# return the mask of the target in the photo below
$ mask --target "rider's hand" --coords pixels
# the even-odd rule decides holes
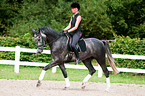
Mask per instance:
[[[60,33],[63,33],[64,31],[65,30],[61,30]]]
[[[65,34],[66,34],[69,32],[67,31],[62,32]]]

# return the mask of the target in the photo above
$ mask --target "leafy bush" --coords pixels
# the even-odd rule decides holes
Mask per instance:
[[[131,39],[131,38],[127,36],[127,37],[116,36],[116,37],[115,41],[114,41],[110,43],[110,48],[113,54],[119,54],[134,55],[145,55],[145,39],[141,40],[137,38]],[[141,60],[127,59],[115,59],[116,63],[117,63],[117,67],[132,68],[140,68],[145,69],[145,60]]]
[[[0,46],[7,47],[11,47],[20,46],[22,48],[27,48],[36,49],[36,44],[34,40],[34,39],[31,34],[28,33],[23,36],[18,38],[13,38],[9,37],[3,38],[4,37],[0,38]],[[37,54],[29,53],[21,52],[20,59],[22,61],[37,62],[50,62],[51,60],[51,56],[48,54]],[[0,50],[0,59],[5,60],[14,60],[15,58],[15,52],[1,52]],[[49,50],[49,49],[48,45],[45,49],[45,50]]]
[[[111,49],[114,54],[122,54],[137,55],[145,55],[145,39],[141,40],[137,38],[131,39],[128,35],[127,37],[121,36],[123,37],[119,36],[116,36],[115,41],[111,42],[110,45]]]
[[[123,59],[117,58],[119,59],[115,59],[116,64],[118,68],[132,68],[145,69],[145,61],[143,60],[127,59]]]

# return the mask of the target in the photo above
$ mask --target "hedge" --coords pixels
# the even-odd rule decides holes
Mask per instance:
[[[109,42],[110,48],[112,52],[112,54],[118,54],[135,55],[145,55],[145,39],[141,40],[137,38],[131,39],[130,37],[126,37],[116,36],[115,39],[115,41]],[[12,47],[19,46],[22,48],[29,48],[36,49],[36,44],[32,35],[28,33],[23,36],[19,38],[15,38],[7,37],[5,38],[1,37],[0,40],[0,46],[8,47]],[[117,67],[130,68],[134,68],[145,69],[145,60],[141,60],[125,59],[115,59],[115,61],[117,65]],[[53,59],[51,59],[51,55],[41,54],[25,53],[21,53],[20,61],[38,62],[49,62]],[[0,50],[0,60],[14,60],[15,56],[15,53],[13,52],[1,52]],[[48,45],[45,49],[45,50],[49,50],[49,49]]]
[[[27,48],[36,49],[36,44],[34,39],[32,35],[28,33],[23,36],[18,38],[5,37],[7,38],[5,38],[1,37],[0,40],[0,46],[7,47],[11,47],[20,46],[22,48]],[[21,56],[20,59],[22,61],[37,62],[50,62],[51,60],[51,55],[47,54],[39,54],[27,53],[23,52],[19,55]],[[0,50],[0,59],[3,60],[14,60],[15,58],[15,52],[1,52]],[[45,50],[49,50],[49,49],[48,45],[45,49]]]
[[[134,55],[145,55],[145,39],[141,40],[138,38],[131,39],[131,38],[127,36],[128,37],[121,36],[123,37],[119,36],[116,36],[115,39],[115,41],[113,41],[109,44],[110,46],[110,48],[113,54],[119,54]],[[129,59],[115,59],[116,63],[117,63],[117,67],[130,68],[136,68],[145,69],[145,60],[141,60]]]

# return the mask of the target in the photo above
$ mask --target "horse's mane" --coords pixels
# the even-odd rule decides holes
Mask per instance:
[[[50,27],[44,27],[39,29],[44,31],[44,34],[49,35],[47,34],[56,35],[62,35],[55,30]]]

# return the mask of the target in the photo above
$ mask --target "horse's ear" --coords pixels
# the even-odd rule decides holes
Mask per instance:
[[[35,32],[35,31],[32,27],[32,31]]]

